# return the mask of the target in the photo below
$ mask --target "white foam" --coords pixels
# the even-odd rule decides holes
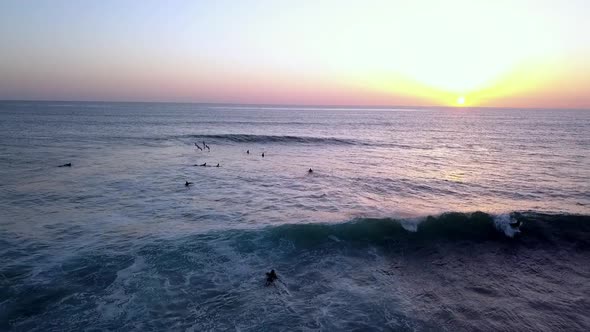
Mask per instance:
[[[510,224],[512,224],[516,222],[516,220],[510,216],[510,214],[500,214],[494,217],[494,222],[495,226],[498,230],[503,231],[505,235],[511,238],[513,238],[516,234],[520,233],[520,231],[519,227],[514,227]]]
[[[410,232],[417,232],[418,226],[421,220],[417,219],[405,219],[400,222],[400,223],[402,227],[406,230]]]
[[[336,242],[341,242],[341,240],[337,237],[334,235],[329,235],[328,238]]]
[[[118,271],[117,270],[116,278],[108,288],[109,294],[98,301],[98,307],[97,309],[103,318],[109,320],[114,319],[124,314],[127,308],[136,296],[136,294],[130,294],[127,288],[136,274],[140,273],[146,268],[146,264],[144,258],[140,256],[136,256],[134,262],[129,266]]]

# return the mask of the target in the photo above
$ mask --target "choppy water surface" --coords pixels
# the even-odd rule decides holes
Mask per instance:
[[[299,330],[586,330],[590,328],[590,153],[590,112],[560,110],[386,109],[353,109],[160,104],[62,103],[1,102],[0,111],[0,330],[235,330],[246,331]],[[282,281],[271,287],[264,287],[264,272],[275,267]],[[508,225],[521,220],[520,230]],[[210,146],[202,152],[194,144]],[[71,162],[73,167],[56,167]]]

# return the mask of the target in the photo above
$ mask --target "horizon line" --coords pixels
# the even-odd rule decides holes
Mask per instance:
[[[450,109],[500,110],[551,110],[562,111],[566,110],[577,111],[590,111],[590,108],[565,108],[513,107],[483,106],[452,106],[430,105],[345,105],[323,104],[275,104],[259,103],[261,104],[249,103],[221,102],[171,101],[134,101],[128,100],[120,101],[98,100],[73,100],[51,99],[0,99],[0,103],[13,102],[17,103],[28,102],[50,103],[53,102],[80,103],[129,104],[167,104],[190,105],[208,105],[231,106],[271,107],[284,107],[291,108],[295,107],[312,108],[323,108],[366,109],[425,109],[429,108]]]

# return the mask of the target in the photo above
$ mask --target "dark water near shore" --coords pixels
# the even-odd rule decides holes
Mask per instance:
[[[287,330],[372,330],[429,331],[484,330],[582,331],[590,329],[590,112],[559,110],[344,109],[161,104],[66,103],[0,102],[0,330],[171,330],[194,331],[219,330],[260,331]],[[271,287],[264,287],[264,272],[275,267],[282,281]],[[193,145],[204,141],[211,150],[200,151]],[[509,225],[521,220],[520,230]],[[55,167],[71,161],[73,167]],[[192,166],[203,163],[220,168]],[[195,183],[185,188],[186,179]]]

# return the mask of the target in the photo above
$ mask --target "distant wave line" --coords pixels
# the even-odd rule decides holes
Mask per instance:
[[[313,137],[307,136],[275,135],[261,135],[239,134],[212,134],[207,135],[188,135],[187,137],[203,140],[223,141],[237,143],[284,143],[317,144],[355,145],[372,145],[371,143],[358,140],[332,137]]]

